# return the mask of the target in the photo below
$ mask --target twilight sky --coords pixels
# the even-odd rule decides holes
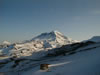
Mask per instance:
[[[99,35],[100,37],[100,0],[0,0],[0,43],[5,40],[7,40],[11,42],[14,42],[26,40],[30,39],[39,34],[43,32],[49,32],[55,30],[57,30],[61,32],[65,35],[72,38],[72,39],[81,40],[88,39],[92,37],[92,36],[96,36]]]

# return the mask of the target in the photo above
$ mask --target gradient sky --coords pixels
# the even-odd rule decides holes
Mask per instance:
[[[0,42],[7,40],[11,42],[21,41],[30,39],[39,34],[43,32],[49,32],[55,30],[57,30],[61,32],[67,36],[73,38],[71,39],[81,40],[88,39],[94,36],[100,35],[100,0],[0,0]]]

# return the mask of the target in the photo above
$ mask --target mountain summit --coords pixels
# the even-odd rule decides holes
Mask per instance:
[[[43,33],[32,39],[31,41],[35,40],[36,41],[43,41],[45,43],[49,43],[53,48],[58,47],[63,45],[70,44],[77,42],[76,40],[72,40],[72,39],[67,37],[61,33],[57,31],[53,31],[48,33]]]

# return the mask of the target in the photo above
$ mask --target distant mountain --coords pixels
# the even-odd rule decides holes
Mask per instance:
[[[10,44],[11,46],[11,43],[7,41],[4,41],[4,42],[0,44],[0,49],[5,48],[7,48]]]
[[[95,36],[90,39],[89,40],[89,41],[100,42],[100,36]]]
[[[49,50],[47,49],[51,49],[61,47],[62,45],[66,45],[78,42],[79,41],[73,40],[72,39],[67,37],[61,33],[57,31],[53,31],[48,33],[43,33],[35,37],[28,41],[22,42],[24,43],[19,43],[11,44],[9,47],[2,50],[4,52],[1,52],[10,56],[16,56],[20,57],[21,56],[28,56],[33,55],[35,57],[39,56],[39,57],[44,55],[46,53],[43,53]]]
[[[95,74],[93,75],[97,74],[99,75],[100,73],[99,69],[100,69],[99,65],[100,61],[100,43],[92,42],[94,41],[79,42],[62,46],[62,47],[52,49],[48,51],[44,48],[44,45],[43,41],[39,40],[36,41],[37,38],[30,40],[25,43],[16,43],[9,46],[10,47],[5,49],[5,50],[14,55],[14,54],[18,56],[26,56],[32,53],[33,51],[33,55],[32,56],[16,58],[15,56],[13,57],[8,58],[0,60],[0,72],[9,75],[20,75],[18,74],[25,75],[46,75],[44,74],[49,75],[67,75],[65,74],[72,75],[78,75],[76,74],[85,75],[91,74],[89,75]],[[47,68],[41,70],[41,69],[38,67],[42,65],[40,64],[49,64]],[[45,57],[41,57],[44,55],[45,55]],[[50,70],[49,72],[47,71],[48,69]],[[70,72],[69,70],[70,67]],[[44,49],[46,50],[43,50]],[[56,57],[57,56],[59,57]],[[38,58],[39,57],[41,58]]]
[[[43,33],[40,35],[32,39],[31,42],[32,40],[39,41],[43,41],[45,45],[48,44],[53,48],[59,47],[63,45],[70,44],[77,42],[79,41],[73,40],[72,39],[67,37],[61,33],[57,31],[53,31],[49,33]]]
[[[11,43],[7,41],[4,41],[3,44],[10,45]]]

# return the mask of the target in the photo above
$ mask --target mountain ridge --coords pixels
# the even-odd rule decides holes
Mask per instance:
[[[61,33],[57,31],[53,31],[48,33],[43,33],[37,36],[26,42],[18,43],[13,44],[9,46],[9,47],[2,50],[4,54],[5,52],[7,55],[14,56],[15,55],[20,57],[21,56],[30,56],[31,55],[35,52],[44,51],[44,52],[50,49],[55,48],[61,47],[62,45],[73,44],[71,43],[76,43],[76,41],[72,40],[72,39],[67,37]]]
[[[93,37],[89,39],[89,41],[100,42],[100,36],[93,36]]]

